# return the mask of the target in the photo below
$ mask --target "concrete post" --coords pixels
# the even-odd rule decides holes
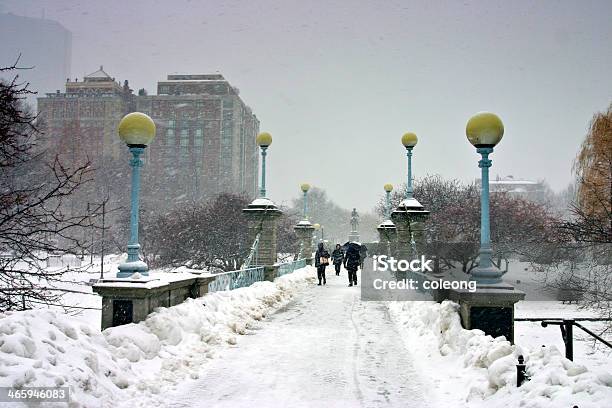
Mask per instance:
[[[257,198],[248,207],[242,210],[248,220],[249,243],[253,242],[259,233],[259,240],[257,253],[253,260],[253,266],[264,266],[265,270],[266,280],[272,281],[275,279],[277,267],[275,265],[277,261],[277,220],[283,214],[272,201],[266,198]]]
[[[157,278],[131,279],[120,278],[101,280],[93,286],[93,291],[102,297],[101,329],[103,330],[107,328],[130,323],[137,323],[143,320],[158,307],[170,307],[181,303],[190,298],[195,298],[203,296],[208,292],[208,284],[214,280],[214,276],[196,276],[192,274],[177,274],[170,282],[163,282]]]
[[[401,202],[399,206],[392,212],[391,219],[395,225],[397,230],[397,259],[412,259],[416,254],[413,245],[413,238],[418,240],[418,233],[415,238],[415,223],[426,220],[429,215],[429,211],[424,210],[424,207],[414,198],[408,198]]]
[[[302,252],[302,257],[306,259],[306,265],[312,265],[313,257],[313,251],[312,238],[314,230],[313,226],[310,222],[306,220],[302,220],[294,227],[294,231],[295,231],[301,246]]]
[[[476,292],[470,292],[466,290],[449,290],[449,299],[460,304],[460,313],[462,325],[465,329],[479,329],[494,337],[503,336],[512,343],[514,343],[514,304],[524,299],[525,293],[518,291],[511,286],[506,284],[501,284],[494,286],[477,286]]]
[[[379,235],[379,241],[381,246],[384,250],[388,256],[395,256],[396,249],[397,245],[397,229],[395,225],[392,221],[388,220],[380,224],[377,228]]]

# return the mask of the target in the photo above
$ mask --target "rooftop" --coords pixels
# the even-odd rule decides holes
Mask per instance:
[[[84,79],[85,82],[106,81],[112,81],[114,80],[110,75],[105,72],[102,65],[101,65],[99,69],[99,70],[85,76]]]
[[[166,77],[168,81],[226,81],[222,74],[170,74]]]

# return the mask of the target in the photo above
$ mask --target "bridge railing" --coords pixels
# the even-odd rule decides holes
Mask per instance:
[[[241,267],[241,269],[249,269],[251,266],[251,264],[257,264],[258,262],[258,252],[259,242],[261,234],[261,232],[256,235],[256,236],[254,241],[252,245],[248,256],[245,261]]]
[[[306,259],[300,259],[289,262],[277,264],[278,268],[277,272],[277,276],[282,276],[287,274],[292,273],[296,270],[302,268],[306,266]]]
[[[235,271],[226,272],[213,275],[214,279],[208,283],[208,292],[213,292],[231,290],[238,288],[249,286],[256,282],[264,280],[264,266],[248,268]]]
[[[213,275],[213,280],[208,283],[208,292],[224,291],[249,286],[256,282],[265,280],[265,266],[255,267],[245,268],[235,271],[225,272]],[[293,272],[298,269],[302,268],[306,266],[306,259],[301,258],[291,261],[276,264],[277,270],[276,276],[279,277]]]

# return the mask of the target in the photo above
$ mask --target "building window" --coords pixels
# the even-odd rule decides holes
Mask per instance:
[[[194,146],[199,147],[203,146],[203,130],[200,128],[199,128],[195,130],[194,141]]]
[[[187,128],[182,128],[180,134],[180,146],[185,147],[189,146],[189,132]]]
[[[170,128],[174,128],[175,126],[175,121],[173,120],[169,120],[168,123],[168,127]]]
[[[175,144],[175,135],[173,127],[166,130],[166,145],[169,146],[174,146]]]

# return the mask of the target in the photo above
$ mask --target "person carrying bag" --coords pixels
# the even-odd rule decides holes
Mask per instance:
[[[319,287],[321,284],[325,285],[326,283],[325,269],[329,264],[330,254],[325,248],[323,243],[319,243],[318,248],[315,255],[315,266],[317,269],[317,275],[319,283],[318,282]]]

